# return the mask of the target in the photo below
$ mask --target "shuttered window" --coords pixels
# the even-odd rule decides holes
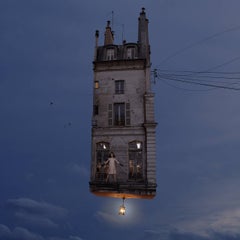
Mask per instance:
[[[114,125],[117,126],[124,126],[125,124],[125,103],[114,103]]]

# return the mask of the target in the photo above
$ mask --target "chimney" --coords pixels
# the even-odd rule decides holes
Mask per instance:
[[[95,44],[94,57],[94,61],[98,60],[97,59],[97,50],[98,46],[99,32],[100,31],[96,30],[95,35]]]
[[[142,58],[146,58],[148,60],[150,52],[149,42],[148,33],[148,19],[146,18],[145,9],[146,8],[142,8],[142,10],[138,19],[138,42],[140,45],[140,53]]]

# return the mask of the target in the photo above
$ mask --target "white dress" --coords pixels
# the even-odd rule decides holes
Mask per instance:
[[[110,157],[106,162],[107,165],[108,163],[108,174],[116,174],[116,163],[120,164],[119,163],[119,162],[116,158]]]

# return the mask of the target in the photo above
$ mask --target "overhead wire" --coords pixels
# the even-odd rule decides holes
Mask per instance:
[[[155,79],[156,77],[160,80],[165,82],[170,80],[181,83],[185,83],[195,85],[207,86],[212,88],[205,90],[210,90],[218,88],[233,90],[240,90],[240,88],[236,87],[240,82],[237,80],[240,80],[240,72],[222,72],[212,71],[221,68],[230,64],[240,59],[240,55],[236,57],[231,59],[225,62],[201,71],[172,71],[168,70],[154,69],[155,73]],[[229,32],[240,30],[240,26],[234,26],[213,34],[198,41],[188,45],[184,47],[172,54],[163,59],[158,65],[159,66],[185,51],[203,43],[217,37]],[[172,86],[174,84],[169,84]],[[194,91],[196,90],[190,89]],[[235,85],[235,87],[232,86]]]
[[[233,31],[236,31],[240,29],[240,26],[234,26],[236,27],[232,27],[219,32],[213,34],[198,41],[190,44],[185,47],[184,47],[170,55],[163,59],[159,64],[160,65],[161,65],[166,62],[173,58],[174,57],[187,50],[192,48],[209,40],[219,36],[225,33]]]
[[[182,76],[171,74],[164,74],[160,72],[156,75],[159,80],[168,80],[177,82],[190,84],[194,85],[198,85],[210,87],[215,88],[219,88],[231,90],[235,90],[239,91],[240,89],[240,87],[233,87],[230,85],[235,85],[240,84],[240,78],[234,78],[234,80],[239,80],[239,81],[236,82],[216,81],[214,77],[214,81],[208,79],[204,79],[203,76],[200,76],[200,78],[197,78],[192,76],[186,75],[188,76]]]

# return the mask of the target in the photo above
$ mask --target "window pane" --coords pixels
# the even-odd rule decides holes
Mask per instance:
[[[103,180],[107,177],[106,170],[104,163],[107,160],[109,152],[109,143],[105,142],[100,142],[102,143],[97,143],[96,159],[96,163],[95,180],[98,181],[105,181]]]
[[[134,141],[129,143],[129,180],[142,180],[143,178],[143,169],[142,150],[142,143],[138,141]]]
[[[99,88],[99,81],[95,81],[94,84],[94,88],[97,89]]]
[[[118,94],[124,94],[124,80],[119,80],[115,81],[115,93]]]
[[[133,59],[135,54],[135,48],[134,47],[130,47],[128,48],[127,49],[127,59]]]
[[[114,49],[107,49],[107,60],[113,60],[114,58]]]
[[[124,126],[125,124],[125,104],[123,103],[115,103],[114,106],[114,125],[119,126]]]

